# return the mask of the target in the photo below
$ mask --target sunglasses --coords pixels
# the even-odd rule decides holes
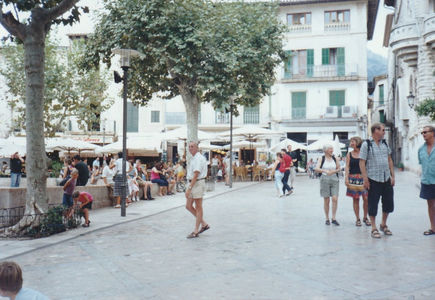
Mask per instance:
[[[422,131],[421,133],[422,135],[428,133],[433,131]]]

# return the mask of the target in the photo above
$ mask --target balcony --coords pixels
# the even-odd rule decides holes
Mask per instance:
[[[358,80],[359,76],[359,69],[357,64],[346,64],[344,65],[320,65],[310,66],[296,70],[284,70],[282,76],[282,82],[295,82],[318,81],[324,81],[347,80]]]
[[[301,107],[297,108],[293,107],[292,110],[292,119],[294,120],[298,119],[296,120],[306,119],[306,107]]]
[[[399,50],[406,49],[408,55],[410,49],[413,52],[417,53],[418,45],[418,41],[419,37],[417,25],[416,23],[410,23],[408,24],[400,25],[392,29],[390,35],[390,46],[394,52],[398,52]]]
[[[230,122],[230,115],[229,113],[217,112],[215,114],[215,124],[229,124]]]
[[[260,119],[259,112],[249,112],[245,111],[243,115],[243,118],[244,124],[258,124],[260,123]]]
[[[311,24],[299,24],[297,25],[289,25],[288,28],[288,33],[302,33],[311,32]]]
[[[325,32],[334,32],[345,31],[349,31],[350,29],[350,23],[344,22],[337,22],[333,23],[325,24],[324,29]]]
[[[430,15],[432,16],[427,17],[424,21],[424,30],[423,35],[426,44],[435,44],[435,14]]]

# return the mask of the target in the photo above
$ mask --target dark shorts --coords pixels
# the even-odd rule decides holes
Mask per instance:
[[[91,210],[92,208],[92,202],[90,202],[88,203],[81,208],[84,209],[86,209],[84,208]]]
[[[386,182],[379,182],[369,179],[370,184],[370,188],[368,192],[368,210],[369,216],[376,216],[377,214],[378,206],[380,198],[382,197],[382,211],[385,213],[390,213],[394,211],[394,191],[390,179]]]
[[[427,200],[430,200],[435,199],[435,184],[425,184],[421,183],[420,198]]]
[[[63,196],[62,202],[63,206],[67,207],[68,208],[72,207],[73,206],[73,202],[72,195],[69,195],[64,193]]]
[[[168,182],[166,180],[158,179],[152,179],[151,181],[152,183],[156,183],[160,186],[168,186]]]

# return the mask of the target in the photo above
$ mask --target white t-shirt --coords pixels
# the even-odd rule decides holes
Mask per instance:
[[[48,300],[50,299],[38,291],[28,288],[21,288],[21,289],[18,293],[15,298],[17,300]]]
[[[218,166],[219,162],[219,159],[215,158],[212,158],[212,160],[211,165],[214,166]]]
[[[115,167],[113,169],[113,173],[118,175],[121,174],[122,174],[122,164],[123,160],[122,158],[118,158],[115,162]],[[126,168],[127,170],[125,171],[128,171],[128,164],[126,161]]]
[[[108,184],[111,184],[115,183],[113,181],[113,174],[114,174],[112,169],[108,168],[110,167],[106,165],[103,170],[102,174],[102,178],[106,178]]]
[[[199,171],[200,173],[197,178],[198,179],[202,179],[206,177],[207,175],[207,162],[203,155],[201,155],[198,151],[192,158],[190,162],[187,167],[187,174],[186,178],[190,181],[193,177],[195,171]]]

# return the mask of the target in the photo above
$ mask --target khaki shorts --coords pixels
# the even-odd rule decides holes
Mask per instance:
[[[204,179],[202,180],[196,181],[195,185],[192,187],[191,192],[191,196],[194,200],[195,199],[203,198],[205,191],[205,181]]]
[[[322,198],[329,197],[338,196],[339,190],[339,181],[338,177],[334,174],[329,176],[325,175],[322,175],[320,179],[320,194]]]

